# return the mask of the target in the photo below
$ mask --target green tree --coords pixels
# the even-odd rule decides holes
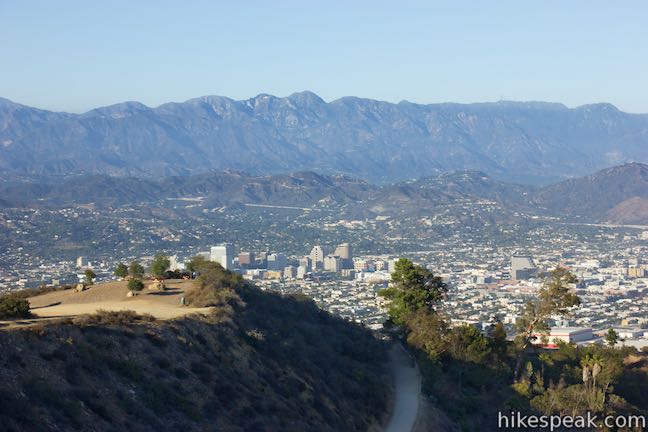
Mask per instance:
[[[128,268],[125,264],[121,263],[119,263],[116,267],[115,272],[114,270],[114,275],[122,279],[128,276]]]
[[[612,328],[611,327],[605,335],[605,340],[608,346],[613,347],[617,344],[619,340],[619,336],[617,332]]]
[[[396,325],[404,325],[410,316],[418,310],[423,309],[434,312],[434,306],[441,301],[448,288],[441,278],[436,276],[426,268],[413,264],[409,259],[401,258],[396,262],[395,270],[392,274],[390,286],[379,293],[390,301],[388,312],[390,318]]]
[[[472,325],[464,324],[454,328],[448,333],[447,341],[448,349],[453,358],[475,363],[483,363],[489,357],[491,352],[487,338],[478,330]]]
[[[135,294],[143,290],[144,286],[143,282],[139,279],[131,279],[128,283],[128,289],[134,294]]]
[[[145,272],[144,267],[136,261],[132,261],[129,266],[128,272],[131,277],[136,279],[139,278],[143,277]]]
[[[92,285],[93,283],[93,281],[96,276],[92,268],[87,268],[84,273],[86,286],[87,285]]]
[[[437,313],[424,309],[420,309],[414,313],[408,318],[407,325],[409,331],[407,337],[407,343],[425,352],[431,360],[436,361],[440,359],[441,355],[447,351],[447,346],[445,338],[448,331],[448,325]]]
[[[170,261],[168,257],[164,255],[160,254],[156,254],[153,261],[151,265],[151,273],[155,278],[159,279],[163,279],[167,270],[169,269],[170,265]]]
[[[192,258],[186,265],[186,270],[192,273],[200,273],[208,269],[221,268],[220,264],[206,260],[203,256],[197,255]]]
[[[30,305],[28,299],[17,298],[10,295],[6,295],[0,298],[0,319],[13,318],[28,318],[30,315]]]
[[[501,321],[497,320],[493,327],[491,334],[491,343],[494,351],[497,355],[500,360],[503,360],[506,354],[507,346],[507,333],[504,325]]]
[[[518,331],[518,341],[520,348],[514,374],[515,381],[519,378],[523,361],[527,351],[531,346],[536,337],[536,333],[543,332],[549,329],[547,319],[553,314],[566,315],[570,312],[571,308],[580,304],[580,298],[570,290],[569,285],[577,282],[576,278],[567,268],[557,267],[544,278],[543,285],[536,300],[528,302],[525,308],[523,316],[517,323]]]

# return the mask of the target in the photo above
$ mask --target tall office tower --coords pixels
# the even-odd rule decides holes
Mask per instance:
[[[296,278],[299,279],[304,279],[304,278],[308,272],[308,271],[305,266],[301,265],[297,268]]]
[[[281,253],[274,253],[267,256],[267,270],[283,271],[287,264],[287,260],[285,255]]]
[[[390,259],[387,264],[387,269],[389,273],[393,273],[395,271],[396,263],[398,260],[398,258],[394,258],[396,259]]]
[[[303,266],[306,272],[310,272],[312,267],[311,264],[311,260],[309,256],[303,256],[299,261],[299,266]]]
[[[224,243],[219,245],[211,247],[210,252],[210,261],[220,263],[223,268],[230,270],[233,268],[233,262],[234,254],[233,245],[228,243]]]
[[[511,259],[511,277],[516,280],[524,280],[529,279],[535,276],[537,272],[536,266],[531,256],[521,255],[513,255]]]
[[[292,279],[296,278],[297,274],[297,267],[293,266],[288,266],[284,268],[283,274],[283,278],[288,279]]]
[[[310,255],[312,270],[315,271],[323,269],[324,255],[322,247],[317,245],[311,249]]]
[[[255,256],[253,252],[240,252],[239,255],[239,263],[240,267],[247,268],[249,268],[254,267],[255,263]]]
[[[341,268],[342,268],[341,265],[342,261],[339,256],[333,255],[329,255],[325,257],[324,262],[324,269],[327,271],[336,272],[340,272]]]
[[[178,263],[177,255],[171,255],[173,256],[168,256],[169,262],[169,270],[173,271],[178,270],[179,270],[181,266],[179,262]]]
[[[352,249],[351,245],[348,243],[343,243],[338,245],[333,255],[339,256],[341,260],[341,264],[343,269],[348,269],[353,268],[353,264]]]
[[[269,254],[269,252],[265,251],[264,252],[260,252],[257,256],[258,262],[258,264],[257,264],[259,268],[267,268],[267,258]]]

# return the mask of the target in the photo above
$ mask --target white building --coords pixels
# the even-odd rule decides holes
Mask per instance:
[[[219,245],[211,247],[210,252],[210,261],[220,263],[222,267],[230,271],[233,267],[234,250],[232,245],[228,243],[224,243]]]
[[[285,269],[287,262],[286,256],[281,253],[272,253],[267,256],[267,270],[282,271]]]
[[[315,245],[312,249],[310,253],[311,264],[313,271],[321,270],[323,268],[324,260],[324,252],[320,245]]]
[[[534,344],[546,347],[547,348],[557,348],[559,340],[566,343],[579,343],[593,340],[594,336],[591,328],[579,327],[552,327],[549,332],[540,332],[534,333],[536,339]],[[543,343],[546,337],[547,343]]]
[[[324,260],[324,270],[327,271],[339,273],[342,268],[342,261],[340,257],[335,255],[328,255]]]
[[[514,255],[511,259],[511,277],[516,280],[524,280],[532,278],[536,275],[537,269],[532,257],[528,256],[518,255]]]

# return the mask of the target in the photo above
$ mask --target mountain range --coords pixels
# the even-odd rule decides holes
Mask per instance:
[[[0,97],[0,178],[7,180],[23,177],[89,174],[154,178],[191,175],[224,170],[240,170],[256,175],[301,171],[314,171],[325,174],[345,174],[379,184],[385,184],[460,170],[483,171],[497,179],[525,183],[543,184],[593,172],[599,169],[632,161],[648,162],[648,115],[623,113],[610,104],[586,105],[571,109],[561,104],[538,102],[508,102],[465,104],[452,103],[423,105],[404,101],[397,104],[354,97],[345,97],[328,103],[310,91],[283,97],[262,94],[250,99],[238,101],[219,96],[206,96],[179,103],[168,103],[152,108],[136,102],[126,102],[77,114],[48,111],[21,105]]]
[[[177,202],[196,203],[204,209],[248,205],[292,206],[333,210],[356,217],[431,215],[443,206],[471,203],[494,204],[503,210],[591,223],[600,222],[620,224],[648,224],[648,164],[630,163],[605,169],[591,175],[562,181],[546,186],[521,185],[497,180],[479,171],[461,171],[439,174],[408,181],[379,185],[344,175],[328,176],[309,171],[260,176],[231,171],[151,179],[97,175],[82,175],[43,182],[6,182],[0,186],[0,207],[57,207],[90,203],[100,207],[162,202]]]

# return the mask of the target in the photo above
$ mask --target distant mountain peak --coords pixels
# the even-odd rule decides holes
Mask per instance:
[[[297,92],[290,95],[288,99],[301,103],[306,104],[326,104],[326,102],[319,96],[315,93],[311,91],[305,90],[306,91]]]
[[[93,115],[100,114],[98,115],[119,116],[119,115],[126,116],[135,113],[146,111],[150,111],[151,108],[138,101],[127,101],[102,107],[96,108],[84,114],[85,115]]]
[[[576,110],[587,111],[609,112],[618,113],[622,112],[614,105],[610,103],[595,103],[593,104],[587,104],[579,106],[575,108]]]

